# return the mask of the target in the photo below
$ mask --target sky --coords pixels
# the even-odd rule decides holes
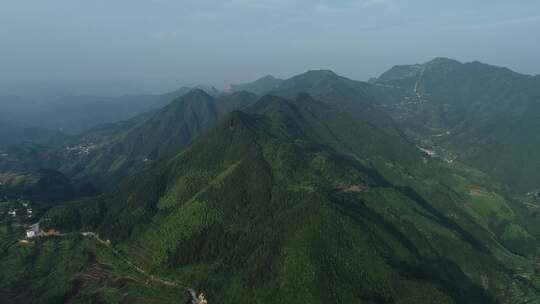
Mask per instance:
[[[426,62],[436,57],[448,57],[464,61],[480,61],[510,68],[518,72],[535,75],[540,73],[540,1],[536,0],[437,0],[161,0],[0,0],[0,95],[28,93],[118,95],[126,93],[165,92],[183,86],[206,84],[222,88],[232,83],[247,82],[268,74],[284,78],[313,69],[330,69],[341,75],[359,80],[377,76],[394,65]]]

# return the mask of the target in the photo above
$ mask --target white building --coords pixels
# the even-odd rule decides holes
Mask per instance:
[[[39,228],[39,223],[37,223],[32,225],[27,229],[26,233],[27,237],[27,238],[31,238],[36,237],[41,235],[41,232]]]

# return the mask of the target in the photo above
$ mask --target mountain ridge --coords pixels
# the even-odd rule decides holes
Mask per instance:
[[[249,91],[256,94],[261,95],[265,94],[279,86],[283,81],[282,79],[278,79],[271,75],[267,75],[252,82],[241,84],[234,85],[234,84],[230,86],[230,91],[234,92],[239,91],[246,90],[244,91]]]
[[[310,304],[332,301],[327,294],[340,294],[339,301],[358,299],[371,300],[452,303],[495,303],[500,300],[507,302],[535,292],[499,267],[510,260],[518,262],[492,231],[498,226],[480,225],[483,220],[498,221],[490,212],[483,215],[467,208],[469,192],[453,184],[460,179],[449,174],[443,162],[424,162],[418,157],[415,167],[385,166],[386,173],[364,161],[372,154],[357,152],[356,156],[340,153],[340,143],[322,135],[316,119],[309,120],[304,109],[318,107],[317,114],[334,106],[321,102],[313,102],[304,94],[293,101],[274,96],[265,96],[244,111],[234,111],[177,155],[163,159],[123,183],[117,191],[103,198],[108,210],[97,230],[128,254],[138,256],[137,262],[199,286],[210,297],[228,303],[241,301],[237,292],[265,303],[281,303],[286,299],[309,299]],[[394,176],[406,173],[415,175],[414,180],[402,181]],[[480,287],[482,275],[490,278],[488,287]],[[502,290],[512,282],[516,288],[507,295]],[[328,119],[329,128],[337,131],[338,121]],[[329,271],[337,271],[328,281],[324,275]],[[440,172],[442,180],[433,175],[432,171]]]
[[[113,187],[101,195],[55,206],[48,211],[41,222],[44,229],[55,229],[68,234],[95,233],[134,265],[172,281],[188,282],[196,290],[202,290],[212,302],[227,303],[332,303],[516,303],[538,299],[540,278],[537,262],[540,233],[533,207],[538,205],[531,195],[515,197],[508,187],[487,174],[445,154],[438,155],[446,145],[447,135],[439,136],[439,129],[422,129],[422,125],[447,127],[451,124],[468,128],[472,122],[483,123],[482,111],[473,111],[475,120],[457,120],[452,116],[475,110],[517,104],[515,100],[504,100],[514,93],[477,95],[506,81],[507,71],[438,58],[426,68],[398,68],[373,84],[351,80],[326,70],[313,70],[282,81],[278,87],[261,96],[243,91],[215,96],[195,89],[162,108],[129,121],[98,128],[60,148],[73,159],[55,159],[67,171],[95,174]],[[75,269],[61,270],[62,277],[76,285],[79,271],[103,258],[99,250],[73,236],[71,242],[53,238],[37,240],[32,255],[42,257],[51,245],[94,255]],[[48,276],[23,277],[13,268],[6,267],[4,277],[17,284],[11,286],[0,279],[0,289],[20,296],[17,283],[38,293]],[[126,285],[112,283],[106,290],[97,284],[83,287],[75,293],[94,299],[114,292],[118,299],[128,300]],[[35,147],[18,147],[21,155],[48,155]],[[10,247],[6,261],[16,261],[24,247]],[[71,299],[74,291],[69,285],[57,293],[57,299]],[[523,108],[511,114],[523,118],[525,108],[534,116],[529,99],[524,99]],[[468,72],[475,72],[482,85],[477,89]],[[122,266],[109,262],[115,273]],[[490,115],[488,121],[505,122]],[[451,90],[439,85],[442,78]],[[526,126],[532,120],[518,120]]]
[[[538,177],[539,164],[530,155],[540,145],[540,141],[535,135],[527,135],[529,131],[538,127],[537,122],[533,117],[539,113],[538,104],[540,97],[540,84],[535,77],[514,72],[509,69],[485,64],[479,62],[455,63],[449,65],[427,65],[421,69],[414,65],[415,73],[402,73],[401,77],[393,77],[384,76],[375,84],[384,87],[390,86],[396,91],[393,100],[383,102],[384,109],[399,122],[401,126],[415,137],[422,138],[450,150],[459,155],[463,160],[488,172],[520,191],[530,191],[540,186],[534,182]]]

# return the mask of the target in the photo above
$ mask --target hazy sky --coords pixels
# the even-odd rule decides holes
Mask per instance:
[[[361,80],[378,75],[393,65],[428,61],[434,57],[443,56],[465,61],[478,60],[511,68],[519,72],[531,74],[540,74],[540,0],[436,0],[134,0],[0,0],[0,90],[29,84],[62,88],[69,87],[75,92],[116,94],[139,91],[166,91],[182,85],[207,84],[223,87],[228,84],[247,81],[269,74],[285,78],[309,69],[331,69],[342,75]]]

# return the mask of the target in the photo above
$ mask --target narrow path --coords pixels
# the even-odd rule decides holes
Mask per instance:
[[[183,289],[190,295],[192,304],[206,304],[206,301],[203,296],[197,296],[196,291],[192,288],[179,283],[167,280],[150,274],[146,271],[129,260],[122,254],[111,246],[110,242],[102,239],[96,233],[92,232],[81,232],[80,235],[93,238],[99,243],[105,246],[110,249],[113,253],[117,257],[133,269],[147,278],[151,281],[167,286],[172,287],[178,287]],[[56,235],[59,236],[66,236],[70,234],[68,234]]]
[[[528,206],[530,207],[539,208],[540,208],[540,206],[526,202],[521,203]]]
[[[423,77],[425,71],[425,67],[423,67],[420,72],[419,78],[417,80],[415,84],[414,91],[415,95],[416,93],[417,98],[421,99],[422,97],[418,90],[419,88],[420,83]]]

